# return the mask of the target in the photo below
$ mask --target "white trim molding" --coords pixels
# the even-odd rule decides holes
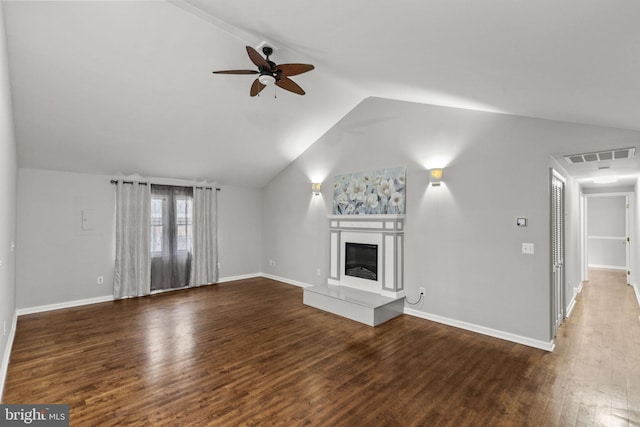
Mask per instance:
[[[405,307],[403,312],[406,314],[454,327],[485,335],[536,348],[551,352],[554,350],[555,345],[553,340],[548,342],[537,340],[503,331],[497,330],[474,324],[424,312]]]
[[[0,367],[0,403],[2,403],[4,389],[9,362],[16,331],[17,325],[17,314],[18,313],[14,312],[10,331],[8,336],[4,353],[2,360],[2,364]]]
[[[113,301],[114,297],[111,295],[92,298],[59,303],[23,308],[16,310],[18,316],[43,312],[61,309],[106,302]],[[263,276],[261,273],[253,273],[244,275],[232,276],[220,278],[217,282],[209,285],[227,282],[254,278]],[[178,290],[187,289],[186,287],[153,292],[151,295],[164,292]]]
[[[220,278],[218,280],[215,284],[241,280],[250,279],[260,277],[262,276],[262,273],[252,273],[250,274],[246,274],[242,275],[232,276]]]
[[[260,273],[261,276],[265,278],[281,282],[295,286],[303,288],[314,286],[314,285],[282,277],[269,274],[265,273]]]
[[[46,305],[25,308],[17,309],[16,311],[18,316],[43,312],[61,309],[106,302],[113,301],[114,299],[113,294],[104,296],[86,299],[65,302]]]
[[[638,303],[640,307],[640,289],[638,285],[634,282],[633,284],[632,282],[632,286],[634,290],[636,298],[638,302]]]
[[[621,270],[625,271],[628,269],[624,266],[623,266],[603,265],[599,264],[588,264],[588,267],[591,268],[605,269],[614,270]]]
[[[420,318],[455,327],[484,335],[490,336],[508,341],[551,352],[554,350],[555,344],[553,340],[546,342],[506,332],[485,327],[420,311],[410,308],[405,306],[403,312],[405,314]],[[288,284],[304,288],[309,287],[314,285],[264,273],[260,273],[262,277],[282,282]],[[582,284],[579,289],[582,290]]]
[[[577,301],[577,295],[582,292],[583,287],[583,283],[581,282],[579,286],[573,288],[573,295],[571,300],[566,310],[566,318],[570,317],[571,313],[575,306]]]

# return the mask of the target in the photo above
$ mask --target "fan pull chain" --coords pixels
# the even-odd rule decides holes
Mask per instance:
[[[273,88],[274,86],[274,99],[277,99],[276,87],[274,84]]]

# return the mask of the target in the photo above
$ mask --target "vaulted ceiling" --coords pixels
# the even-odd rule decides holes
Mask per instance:
[[[191,179],[209,179],[228,184],[262,187],[361,101],[369,96],[640,130],[640,4],[635,0],[539,0],[535,1],[485,0],[472,2],[464,0],[363,0],[337,1],[279,0],[273,3],[255,0],[97,1],[4,1],[19,162],[19,166],[112,175],[136,173],[148,176]],[[272,57],[276,63],[298,62],[315,64],[316,70],[292,78],[308,92],[303,97],[269,86],[255,99],[248,95],[254,76],[213,75],[214,70],[253,68],[244,46],[256,47],[265,40],[276,49]]]

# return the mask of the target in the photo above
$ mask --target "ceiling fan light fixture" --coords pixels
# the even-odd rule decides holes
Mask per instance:
[[[282,89],[300,95],[305,95],[305,92],[299,85],[289,78],[313,70],[314,66],[310,64],[290,63],[282,64],[278,65],[269,59],[270,55],[273,53],[273,49],[268,46],[263,46],[264,57],[251,46],[246,46],[246,50],[250,59],[257,68],[257,70],[231,70],[213,71],[214,74],[237,74],[241,75],[254,74],[259,74],[252,84],[249,93],[251,97],[257,96],[263,89],[270,85],[276,85]]]
[[[275,83],[275,77],[269,74],[263,74],[258,77],[259,82],[263,85],[267,86]]]

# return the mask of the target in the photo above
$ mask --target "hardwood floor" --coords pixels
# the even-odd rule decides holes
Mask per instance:
[[[553,354],[404,315],[373,328],[302,305],[302,289],[266,279],[255,279],[19,317],[3,403],[70,403],[72,426],[124,425],[129,426],[256,425],[317,426],[507,426],[640,425],[640,311],[631,288],[623,284],[624,276],[616,272],[594,271],[572,314],[560,329]]]

